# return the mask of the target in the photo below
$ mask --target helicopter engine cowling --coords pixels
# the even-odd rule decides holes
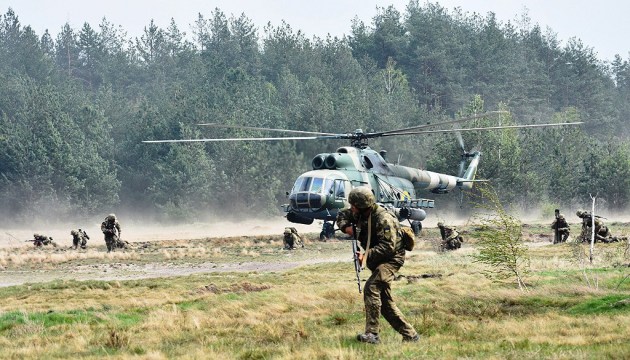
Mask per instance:
[[[315,156],[312,160],[312,168],[315,170],[324,169],[325,167],[325,161],[327,157],[330,154],[323,153]]]
[[[353,160],[351,156],[347,154],[341,153],[331,153],[326,157],[325,162],[325,168],[330,169],[355,168]]]

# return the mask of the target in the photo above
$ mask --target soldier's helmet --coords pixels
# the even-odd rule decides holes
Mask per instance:
[[[116,219],[116,215],[112,213],[113,214],[109,214],[106,218],[106,220],[111,221],[117,220]]]
[[[584,215],[585,213],[585,211],[583,210],[578,210],[576,213],[577,216],[580,217]]]
[[[438,222],[437,225],[438,227],[442,227],[445,225],[441,222]]]
[[[78,235],[78,234],[77,230],[71,230],[70,234],[74,236]]]
[[[35,237],[39,237],[42,236],[38,233],[34,233],[33,237],[34,236]]]
[[[350,204],[354,206],[359,209],[366,209],[372,207],[375,203],[375,199],[374,195],[371,190],[364,186],[359,187],[355,188],[349,193],[348,201],[349,199]]]
[[[284,229],[284,234],[286,235],[291,234],[291,229],[287,227],[287,228]]]

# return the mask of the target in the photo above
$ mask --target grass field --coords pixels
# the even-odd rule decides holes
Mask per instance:
[[[283,251],[280,235],[135,243],[132,250],[106,255],[102,245],[82,252],[53,249],[14,248],[0,251],[0,278],[22,277],[19,285],[0,287],[0,359],[80,358],[157,359],[413,359],[425,358],[528,359],[630,359],[630,256],[627,243],[596,244],[594,264],[585,259],[589,247],[576,244],[551,245],[547,226],[525,226],[525,239],[529,248],[530,272],[525,278],[529,291],[521,292],[514,282],[494,282],[484,277],[485,265],[474,262],[475,228],[464,228],[465,244],[459,251],[442,253],[436,251],[436,229],[427,229],[401,270],[401,278],[393,284],[393,295],[400,309],[421,334],[420,343],[404,343],[383,319],[380,345],[359,344],[354,338],[364,327],[363,302],[356,285],[349,241],[319,242],[309,233],[305,249]],[[613,233],[627,233],[628,224],[612,224]]]

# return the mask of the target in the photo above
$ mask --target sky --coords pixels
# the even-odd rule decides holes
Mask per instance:
[[[181,31],[192,34],[191,27],[200,12],[207,20],[214,9],[218,8],[229,17],[233,15],[237,17],[244,13],[258,28],[260,35],[268,22],[278,27],[284,19],[295,31],[300,30],[308,37],[342,36],[350,34],[351,22],[355,16],[369,25],[378,8],[392,5],[403,14],[408,0],[199,0],[111,0],[101,1],[79,0],[0,0],[0,14],[5,14],[8,9],[12,8],[23,26],[30,25],[39,36],[47,29],[55,37],[66,22],[78,31],[86,21],[96,30],[104,16],[112,24],[121,26],[131,38],[139,36],[152,19],[159,27],[167,28],[173,18]],[[485,15],[493,11],[500,22],[514,21],[526,12],[534,24],[539,24],[544,30],[549,26],[563,45],[569,38],[578,38],[587,46],[593,48],[601,60],[612,60],[617,53],[627,60],[630,55],[630,22],[626,17],[630,12],[630,2],[614,0],[431,0],[450,10],[459,7],[465,12]],[[425,4],[426,0],[420,0],[420,4]]]

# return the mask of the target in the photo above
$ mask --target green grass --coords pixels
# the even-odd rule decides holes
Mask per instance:
[[[406,276],[393,283],[392,292],[397,305],[422,336],[420,344],[402,344],[400,336],[382,319],[381,343],[377,346],[358,343],[354,337],[365,328],[362,295],[358,293],[347,242],[312,243],[304,250],[288,253],[266,244],[274,240],[254,238],[228,242],[220,262],[247,262],[241,254],[243,250],[267,252],[254,260],[270,264],[308,260],[316,256],[331,257],[348,253],[348,261],[322,263],[281,270],[211,273],[174,277],[125,281],[69,280],[27,284],[0,289],[0,345],[2,357],[26,359],[53,358],[165,358],[288,359],[424,359],[447,358],[496,359],[601,359],[630,357],[630,287],[620,282],[630,271],[599,258],[596,266],[583,269],[578,266],[559,268],[549,258],[571,256],[569,246],[547,246],[533,249],[531,257],[540,267],[526,278],[532,284],[529,292],[520,292],[511,281],[493,282],[483,277],[483,266],[472,262],[468,250],[435,255],[427,243],[419,243],[420,255],[411,256],[400,272]],[[584,282],[584,272],[597,279],[597,288]],[[217,260],[209,251],[206,258],[195,258],[191,263]],[[66,262],[51,266],[53,271],[66,269]],[[439,277],[422,278],[422,274],[443,274]],[[157,250],[150,255],[161,263]],[[360,275],[364,281],[369,275],[367,271]],[[122,259],[120,263],[136,261]]]

